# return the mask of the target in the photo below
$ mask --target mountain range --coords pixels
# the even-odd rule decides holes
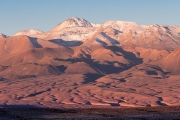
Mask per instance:
[[[1,45],[0,56],[0,64],[3,69],[2,69],[0,73],[3,77],[5,74],[12,75],[7,71],[12,71],[14,65],[19,66],[24,66],[24,64],[31,64],[38,63],[34,66],[42,66],[38,64],[42,64],[47,68],[45,73],[50,72],[47,66],[51,65],[55,68],[52,71],[65,72],[57,68],[57,66],[63,66],[68,69],[69,69],[68,65],[61,64],[62,61],[67,64],[69,63],[68,59],[74,60],[75,59],[79,59],[78,64],[81,63],[89,68],[94,68],[98,71],[107,73],[106,66],[103,70],[100,66],[102,65],[108,66],[112,66],[112,71],[110,68],[111,73],[115,72],[119,72],[122,66],[128,66],[142,64],[158,65],[163,70],[172,74],[180,74],[179,63],[179,58],[180,32],[180,27],[176,26],[154,25],[141,25],[137,23],[133,22],[117,21],[109,21],[102,24],[93,24],[82,18],[72,17],[62,22],[49,31],[48,32],[44,32],[37,29],[23,30],[18,32],[12,36],[1,34],[0,47]],[[39,73],[26,72],[27,75],[32,74],[39,75]],[[88,63],[82,59],[86,59],[92,63]],[[21,74],[26,71],[19,70]],[[113,70],[117,67],[117,71]],[[65,58],[61,56],[66,56]],[[93,66],[91,65],[96,64]]]
[[[148,105],[152,106],[167,105],[176,105],[170,102],[166,95],[162,94],[159,97],[154,94],[160,94],[159,89],[153,88],[154,92],[151,92],[155,98],[147,94],[146,94],[144,99],[151,99],[150,102],[133,102],[124,94],[128,91],[130,91],[129,95],[142,97],[145,94],[139,94],[140,89],[136,89],[136,91],[130,90],[133,84],[144,84],[143,79],[149,80],[148,84],[151,84],[151,80],[155,80],[157,83],[160,80],[176,80],[180,74],[180,27],[176,26],[160,25],[156,24],[152,25],[142,25],[134,22],[120,21],[110,21],[100,24],[91,23],[82,18],[72,17],[62,22],[47,32],[44,32],[38,29],[22,30],[11,36],[0,34],[0,76],[2,80],[17,80],[22,79],[25,81],[33,79],[40,80],[49,78],[56,79],[67,79],[64,84],[66,83],[72,87],[73,85],[78,86],[80,85],[79,90],[89,89],[89,92],[81,94],[88,94],[93,93],[93,89],[98,90],[94,94],[98,91],[99,93],[97,98],[101,98],[101,94],[106,95],[106,99],[104,98],[99,101],[96,99],[82,101],[77,97],[67,97],[68,99],[58,97],[63,104],[69,104],[81,102],[86,105],[90,104],[93,105],[105,105],[109,104],[112,106],[120,103],[120,106],[144,106]],[[122,91],[124,95],[121,94],[124,98],[121,98],[122,102],[117,101],[116,97],[120,94],[117,92],[119,89],[118,85],[122,87],[121,84],[131,80],[129,84],[131,87]],[[112,93],[104,93],[101,89],[108,86],[115,91],[113,101],[108,102],[108,96]],[[132,83],[133,80],[142,80],[137,83]],[[135,101],[141,101],[138,97]],[[152,87],[156,83],[152,83]],[[164,97],[164,101],[160,99]],[[25,95],[22,97],[29,97]],[[166,85],[164,82],[162,85]],[[74,75],[75,82],[73,79]]]

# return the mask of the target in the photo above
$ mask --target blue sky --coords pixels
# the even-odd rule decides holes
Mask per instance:
[[[74,16],[84,18],[90,22],[97,23],[102,23],[111,20],[133,21],[142,24],[159,24],[172,25],[176,25],[180,26],[180,0],[0,0],[0,32],[8,35],[12,35],[20,30],[33,29],[39,29],[43,31],[48,31],[61,22],[66,19]]]

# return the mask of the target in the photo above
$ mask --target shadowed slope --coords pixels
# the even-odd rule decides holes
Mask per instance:
[[[5,38],[1,40],[0,41],[0,54],[1,56],[4,55],[15,53],[19,53],[31,50],[37,48],[56,48],[60,47],[61,49],[61,46],[55,43],[50,42],[50,41],[34,38],[22,35],[23,36],[16,36]]]
[[[66,68],[66,67],[62,65],[62,63],[55,62],[54,59],[59,57],[64,59],[68,59],[69,58],[73,55],[73,51],[69,48],[60,47],[58,48],[38,48],[23,52],[11,54],[4,56],[0,58],[0,63],[2,66],[2,71],[0,74],[1,76],[10,77],[8,78],[15,77],[24,76],[25,78],[27,77],[31,77],[32,75],[36,76],[53,75],[58,75],[62,73],[63,73]]]
[[[0,41],[0,53],[1,57],[3,55],[15,53],[27,51],[35,48],[41,48],[42,46],[38,43],[36,38],[31,38],[27,36],[14,36],[16,37],[11,37],[5,38]]]
[[[25,62],[38,62],[36,61],[44,59],[46,58],[53,59],[58,57],[64,59],[70,58],[73,54],[73,52],[70,48],[66,48],[62,47],[60,48],[45,48],[35,49],[23,52],[11,54],[1,57],[0,62],[1,65],[5,65],[10,66],[8,65],[13,65]]]
[[[106,74],[107,72],[107,74],[115,72],[118,72],[131,68],[131,67],[136,65],[142,63],[142,59],[140,58],[138,58],[131,52],[124,51],[121,47],[113,46],[108,46],[104,47],[99,45],[92,45],[88,46],[81,47],[78,49],[74,49],[74,54],[75,52],[74,58],[77,58],[73,60],[75,61],[73,62],[84,62]],[[72,59],[71,61],[73,61]]]
[[[34,63],[23,63],[21,64],[15,65],[7,68],[7,69],[0,73],[1,76],[5,76],[10,78],[14,77],[21,78],[26,78],[40,76],[56,75],[58,75],[64,71],[60,71],[55,67],[51,65],[46,65]]]
[[[166,56],[161,60],[156,62],[155,64],[159,65],[160,67],[169,72],[172,74],[178,74],[176,75],[180,74],[180,47],[179,47],[172,52]]]
[[[67,47],[80,46],[82,43],[83,42],[75,40],[71,41],[67,41],[59,39],[52,39],[54,40],[49,40],[50,42],[55,43],[62,46]]]
[[[126,78],[135,77],[139,77],[137,76],[142,77],[143,77],[147,76],[152,77],[159,79],[164,79],[170,76],[166,75],[169,73],[164,71],[159,67],[154,65],[148,64],[141,64],[139,65],[138,65],[134,67],[131,68],[131,69],[124,71],[120,73],[119,73],[122,77]]]
[[[149,48],[151,49],[145,48],[141,48],[133,46],[131,46],[125,45],[127,46],[122,46],[124,50],[131,52],[133,52],[138,58],[142,58],[143,59],[143,63],[151,63],[162,59],[167,56],[170,52],[171,51],[163,50],[159,50],[153,49]]]

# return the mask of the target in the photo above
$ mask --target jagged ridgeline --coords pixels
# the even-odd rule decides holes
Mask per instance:
[[[142,65],[147,64],[158,66],[163,70],[172,74],[179,74],[179,57],[178,49],[180,41],[180,27],[176,26],[158,25],[142,25],[134,22],[120,21],[110,21],[100,24],[91,23],[82,18],[72,17],[60,23],[49,31],[48,32],[44,32],[38,29],[22,30],[11,36],[0,34],[0,63],[1,67],[0,74],[3,77],[35,76],[54,75],[60,75],[65,73],[70,74],[85,74],[90,73],[102,76],[107,74],[118,73],[131,68],[134,66],[142,64]],[[29,65],[32,69],[27,69]],[[34,70],[38,70],[35,73]]]

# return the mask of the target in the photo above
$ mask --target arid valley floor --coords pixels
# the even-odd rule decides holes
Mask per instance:
[[[132,107],[155,106],[178,106],[180,101],[178,97],[180,95],[179,90],[180,83],[179,80],[179,76],[172,76],[166,79],[160,79],[147,76],[135,76],[131,77],[127,76],[123,76],[118,74],[113,74],[105,76],[91,82],[88,81],[92,79],[86,77],[85,75],[75,74],[77,75],[65,75],[48,77],[32,78],[23,79],[15,80],[9,80],[1,81],[1,92],[0,97],[1,107],[17,107],[22,105],[24,107],[41,107],[60,108],[67,107],[65,108],[78,107],[111,107],[123,106]],[[88,82],[87,84],[86,78]]]

